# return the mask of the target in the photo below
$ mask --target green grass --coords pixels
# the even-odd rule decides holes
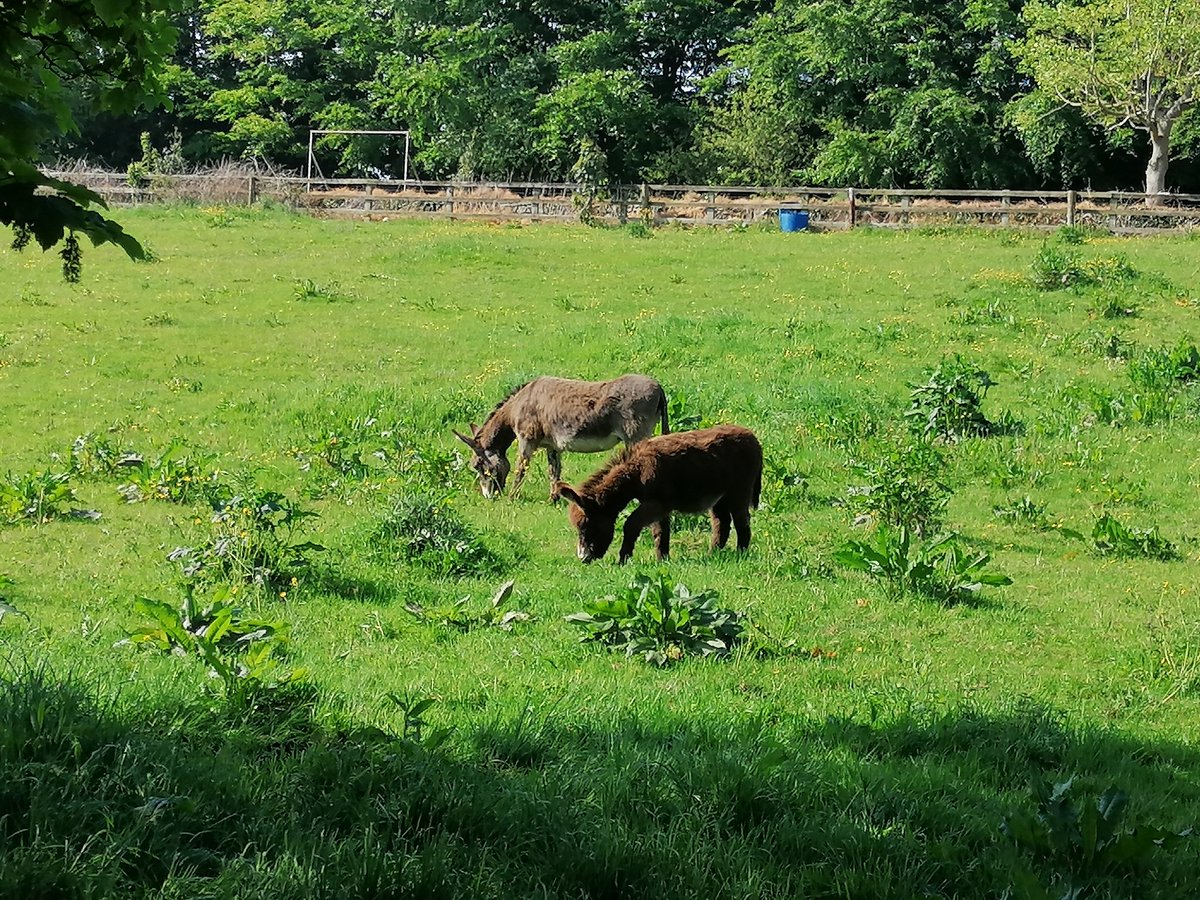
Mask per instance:
[[[5,690],[0,703],[0,895],[193,897],[472,896],[970,897],[1037,896],[1020,871],[1059,897],[1071,878],[1095,896],[1186,897],[1200,878],[1195,840],[1103,872],[1063,852],[1035,856],[1000,832],[1006,814],[1034,810],[1030,780],[1077,778],[1086,799],[1116,784],[1132,797],[1129,824],[1182,831],[1200,809],[1200,630],[1196,623],[1197,391],[1184,380],[1155,393],[1130,380],[1128,358],[1200,340],[1200,282],[1194,238],[1098,239],[1063,249],[1052,235],[970,231],[841,234],[662,230],[641,241],[623,230],[449,223],[321,221],[274,211],[162,208],[121,211],[121,223],[150,246],[157,261],[135,265],[108,248],[86,251],[81,284],[63,284],[53,255],[0,252],[1,477],[67,469],[72,442],[82,434],[153,461],[175,444],[241,497],[274,490],[317,516],[298,520],[285,542],[322,544],[239,593],[250,613],[288,625],[285,665],[304,679],[227,701],[198,656],[170,656],[117,644],[140,625],[136,597],[182,603],[181,571],[166,555],[213,539],[206,501],[125,503],[117,489],[129,470],[78,472],[61,515],[0,528],[0,597],[20,612],[0,616]],[[519,500],[481,498],[450,429],[481,421],[508,389],[540,373],[599,379],[634,370],[656,376],[688,415],[753,427],[764,444],[768,468],[750,552],[709,554],[707,520],[681,519],[662,568],[644,536],[631,566],[579,565],[564,508],[548,504],[545,464],[539,455]],[[1003,433],[944,445],[945,523],[1014,581],[956,605],[901,595],[833,561],[846,540],[864,537],[847,494],[902,435],[912,387],[955,352],[993,378],[982,411]],[[739,614],[749,637],[728,660],[681,660],[661,669],[586,643],[564,617],[659,570]],[[1102,555],[1089,539],[1102,513],[1174,543],[1178,560]],[[1048,245],[1096,277],[1058,290],[1038,289],[1033,265],[1055,260]],[[396,524],[419,517],[447,539],[410,549],[394,543]],[[507,578],[516,582],[506,608],[531,614],[503,629],[482,610]],[[602,462],[603,455],[565,455],[564,476],[577,483]],[[1043,512],[1037,522],[992,514],[1027,497]],[[432,701],[415,724],[390,697]],[[97,521],[70,517],[69,506],[101,511]]]

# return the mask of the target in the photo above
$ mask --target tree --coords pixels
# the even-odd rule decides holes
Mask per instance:
[[[721,180],[775,181],[801,179],[818,183],[869,185],[903,184],[933,187],[1008,187],[1029,177],[1029,168],[1015,135],[1005,125],[1006,104],[1020,92],[1020,79],[1003,40],[1019,22],[1017,0],[778,0],[772,9],[742,32],[714,86],[726,97],[707,122],[705,142],[727,167]]]
[[[173,46],[174,37],[165,6],[169,0],[6,0],[0,7],[0,129],[0,223],[14,228],[14,248],[21,249],[34,239],[44,250],[61,243],[65,277],[77,281],[79,270],[79,232],[89,237],[94,245],[113,242],[134,258],[145,256],[140,244],[119,226],[91,207],[105,207],[101,197],[86,188],[44,175],[36,166],[39,148],[49,138],[75,126],[69,101],[71,90],[83,89],[93,104],[122,113],[162,97],[155,77],[159,66]]]
[[[389,45],[386,33],[387,10],[379,6],[347,0],[188,0],[190,9],[173,62],[168,68],[168,87],[178,118],[159,127],[179,129],[185,158],[209,161],[222,158],[264,159],[295,169],[305,163],[309,129],[357,129],[379,127],[368,113],[368,97],[378,58]],[[398,160],[379,157],[379,148],[362,139],[326,138],[322,150],[337,144],[339,170],[355,172],[399,168]]]
[[[485,21],[491,13],[450,4],[405,12],[407,17],[397,16],[394,50],[382,57],[370,92],[377,120],[410,130],[416,150],[414,163],[425,177],[447,177],[503,179],[538,172],[533,134],[528,126],[536,98],[547,79],[544,49],[530,46],[538,40],[526,23]],[[497,15],[505,11],[496,4],[485,4]]]
[[[1013,49],[1041,92],[1112,129],[1128,126],[1147,133],[1152,148],[1145,176],[1145,194],[1158,195],[1164,191],[1171,154],[1171,135],[1181,116],[1200,101],[1200,5],[1193,0],[1087,0],[1080,4],[1049,5],[1032,1],[1023,12],[1029,27],[1025,39],[1013,43]]]
[[[418,164],[426,174],[500,178],[521,174],[554,178],[601,177],[623,181],[672,176],[692,135],[700,81],[714,69],[732,33],[752,16],[758,0],[544,0],[534,3],[497,3],[493,0],[399,0],[395,5],[395,48],[381,59],[373,93],[378,117],[412,129]]]

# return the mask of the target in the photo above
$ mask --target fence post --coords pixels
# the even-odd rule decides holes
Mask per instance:
[[[642,183],[641,188],[641,195],[640,202],[641,210],[640,214],[645,224],[650,225],[654,225],[654,212],[651,204],[649,187],[647,183]]]
[[[1001,225],[1004,227],[1008,227],[1010,223],[1010,218],[1011,196],[1010,191],[1004,190],[1002,196],[1002,202]]]
[[[1076,211],[1077,195],[1075,190],[1068,190],[1066,197],[1067,206],[1066,215],[1066,226],[1073,227],[1076,223]]]
[[[849,209],[849,228],[853,229],[856,225],[857,214],[856,203],[856,196],[855,189],[852,187],[847,190]]]
[[[1119,192],[1113,190],[1110,194],[1110,204],[1109,202],[1110,212],[1108,218],[1108,227],[1111,232],[1116,233],[1118,220],[1117,216],[1118,202],[1118,196]]]
[[[907,227],[910,223],[910,214],[911,198],[906,194],[901,196],[901,224]]]
[[[252,174],[248,176],[247,197],[247,204],[252,205],[256,202],[257,196],[257,191],[256,176]]]
[[[625,185],[619,185],[617,188],[617,215],[619,224],[624,225],[628,223],[628,202],[627,189]]]
[[[453,218],[454,208],[454,200],[453,185],[448,183],[446,190],[447,203],[444,205],[444,209],[446,209],[448,218]]]
[[[706,208],[705,219],[707,224],[711,226],[711,225],[715,224],[715,207],[716,191],[709,191],[707,195],[708,205]]]

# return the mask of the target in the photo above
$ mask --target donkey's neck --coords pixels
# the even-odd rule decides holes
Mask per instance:
[[[516,437],[507,408],[501,405],[485,422],[476,435],[476,440],[486,449],[493,452],[505,453]]]
[[[641,484],[640,475],[634,466],[622,461],[611,468],[605,473],[590,487],[589,494],[591,500],[602,511],[616,515],[639,495]]]

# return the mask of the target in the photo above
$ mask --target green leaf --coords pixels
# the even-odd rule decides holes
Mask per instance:
[[[979,583],[992,586],[1003,586],[1010,585],[1014,582],[1011,577],[1000,573],[981,573],[975,577]]]
[[[93,0],[93,5],[98,15],[106,24],[111,25],[119,24],[126,13],[128,3],[124,0]]]
[[[493,597],[491,602],[492,608],[499,608],[511,596],[516,580],[510,579],[501,586]]]
[[[28,615],[23,612],[4,599],[0,599],[0,621],[2,621],[5,615],[17,615],[29,619]]]
[[[436,699],[430,698],[426,698],[405,709],[405,714],[410,718],[419,718],[422,713],[436,704]]]

